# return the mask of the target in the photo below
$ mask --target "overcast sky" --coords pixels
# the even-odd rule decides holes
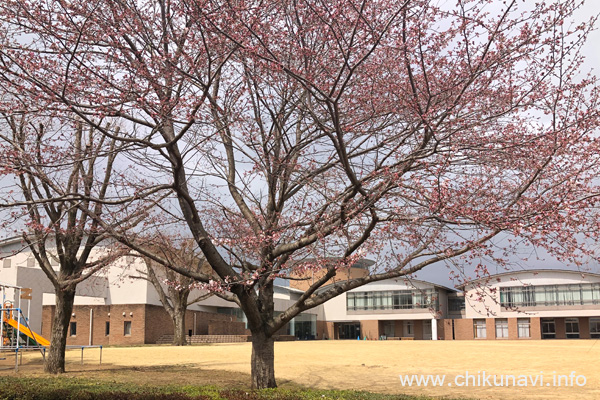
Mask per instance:
[[[577,270],[575,266],[562,263],[550,256],[542,249],[527,248],[523,247],[519,253],[514,255],[512,258],[514,264],[513,269],[570,269]],[[600,75],[600,30],[600,23],[596,23],[597,28],[589,37],[584,48],[584,52],[586,59],[584,70],[592,70],[595,75]],[[415,274],[416,278],[429,281],[450,287],[454,287],[458,282],[454,282],[450,279],[449,266],[445,264],[439,264],[430,266]],[[577,22],[582,22],[587,20],[591,17],[600,14],[600,0],[588,0],[583,7],[575,16]],[[600,265],[590,260],[589,264],[579,269],[580,270],[600,273]],[[505,272],[505,270],[490,263],[485,260],[481,260],[482,263],[486,263],[491,274],[496,273]],[[472,274],[473,268],[460,264],[465,267],[466,274]]]

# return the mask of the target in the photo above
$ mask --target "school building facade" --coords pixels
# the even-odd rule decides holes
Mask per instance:
[[[315,308],[301,313],[278,332],[281,339],[354,340],[358,339],[397,340],[482,340],[583,339],[600,337],[600,275],[576,271],[547,269],[509,272],[471,281],[454,288],[414,279],[400,278],[371,283],[342,294]],[[96,276],[79,284],[69,331],[68,345],[128,345],[160,342],[173,333],[173,326],[153,286],[146,280],[134,278],[136,272],[145,268],[142,259],[124,257]],[[32,288],[34,293],[28,311],[31,329],[49,339],[54,307],[53,287],[19,240],[0,242],[1,267],[0,283]],[[244,313],[234,304],[214,296],[189,307],[186,316],[186,330],[194,341],[247,341],[249,337]],[[275,311],[282,312],[297,301],[311,283],[323,275],[319,270],[301,280],[291,280],[289,286],[275,286]],[[367,275],[373,261],[361,260],[347,270],[342,271],[322,290],[341,281]]]

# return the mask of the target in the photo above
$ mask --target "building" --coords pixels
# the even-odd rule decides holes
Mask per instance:
[[[342,294],[315,308],[298,315],[278,332],[281,339],[318,339],[335,340],[348,339],[427,340],[600,338],[600,275],[563,270],[536,270],[505,273],[468,282],[455,289],[415,279],[400,278],[371,283]],[[79,284],[69,330],[68,345],[127,345],[162,342],[167,344],[173,332],[171,319],[163,308],[154,287],[147,281],[134,277],[146,266],[139,257],[123,257],[101,273]],[[26,310],[32,329],[49,339],[54,307],[54,289],[29,252],[23,248],[20,238],[0,242],[0,282],[32,289],[32,298]],[[234,304],[214,296],[189,307],[186,316],[186,330],[193,341],[246,341],[249,334],[244,313]],[[315,279],[322,278],[324,271],[306,272],[288,286],[275,286],[275,313],[282,312],[297,300]],[[323,290],[339,281],[365,276],[373,262],[361,260],[328,282]]]
[[[464,318],[445,322],[446,336],[456,339],[539,339],[600,338],[600,274],[563,270],[530,270],[528,271],[508,272],[469,282],[458,287],[463,290],[466,304]]]
[[[448,318],[448,297],[453,295],[454,290],[424,281],[399,278],[376,282],[354,289],[334,298],[322,305],[322,313],[329,339],[338,339],[377,338],[405,338],[431,340],[436,340],[444,334],[438,325],[438,321]]]

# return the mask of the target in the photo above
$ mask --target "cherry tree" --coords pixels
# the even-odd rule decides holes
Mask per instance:
[[[2,122],[0,126],[0,162],[2,169],[0,176],[3,182],[1,208],[8,213],[2,227],[23,238],[24,250],[29,250],[54,287],[56,310],[52,319],[51,344],[45,364],[45,371],[53,373],[64,373],[66,341],[77,285],[129,251],[125,246],[119,246],[101,226],[78,207],[92,210],[98,215],[108,211],[111,215],[104,220],[123,233],[139,224],[146,215],[145,206],[131,212],[133,196],[127,198],[124,192],[117,195],[114,191],[119,185],[119,172],[114,164],[124,145],[101,134],[97,130],[77,121],[42,115],[38,112],[19,110],[14,104],[24,106],[18,99],[12,98],[13,108],[2,110]]]
[[[503,246],[507,257],[513,248],[497,238],[515,238],[543,248],[563,261],[578,262],[597,240],[598,92],[596,77],[583,72],[581,48],[594,22],[573,23],[573,13],[582,4],[573,0],[529,3],[464,0],[445,6],[426,0],[325,1],[282,0],[225,2],[216,0],[64,1],[7,0],[0,7],[2,26],[0,50],[0,83],[5,90],[45,101],[54,110],[71,112],[112,140],[130,145],[143,165],[172,186],[182,220],[218,278],[173,266],[157,255],[152,258],[241,304],[252,333],[252,386],[275,387],[273,335],[295,316],[353,288],[380,280],[408,276],[432,264],[491,254],[496,246]],[[274,314],[274,278],[289,278],[307,270],[327,269],[283,314]],[[338,272],[365,255],[377,258],[377,265],[367,276],[324,286]],[[128,123],[117,133],[95,122],[100,118],[120,118]],[[119,241],[136,248],[135,241],[116,233]],[[89,216],[106,228],[102,216],[87,211]]]
[[[137,271],[137,275],[131,277],[138,279],[143,279],[151,283],[158,294],[161,304],[172,320],[174,332],[173,345],[182,346],[187,344],[187,339],[185,327],[185,319],[187,308],[214,295],[208,291],[195,290],[197,285],[194,278],[178,273],[168,266],[173,265],[182,270],[187,270],[193,273],[204,273],[211,276],[210,267],[198,253],[194,240],[178,240],[171,235],[167,236],[163,231],[151,240],[144,240],[150,244],[142,245],[138,239],[136,248],[143,248],[148,252],[160,258],[159,263],[148,257],[143,257],[145,269]],[[162,265],[165,261],[168,265]]]

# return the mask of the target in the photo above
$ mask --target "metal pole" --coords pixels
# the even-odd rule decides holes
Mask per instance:
[[[0,347],[1,349],[4,345],[4,329],[3,331],[4,324],[4,320],[5,292],[5,288],[6,287],[2,286],[2,308],[0,314]]]
[[[84,346],[82,346],[81,349],[81,365],[83,365],[83,358]]]
[[[17,349],[19,346],[20,331],[21,323],[20,325],[21,303],[21,289],[19,288],[20,289],[15,289],[15,294],[17,297],[18,303],[18,307],[14,312],[15,315],[12,317],[17,319],[17,328],[16,343]]]
[[[30,306],[31,300],[28,299],[27,304],[27,323],[29,327],[30,325],[30,308],[31,308]]]
[[[102,362],[102,352],[103,348],[101,344],[100,349],[100,365]]]
[[[19,352],[18,346],[15,350],[15,372],[18,372],[18,350]]]

